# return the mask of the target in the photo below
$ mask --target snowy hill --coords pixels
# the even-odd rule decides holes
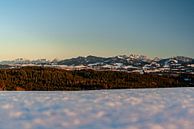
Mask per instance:
[[[58,62],[59,65],[75,65],[73,66],[80,65],[88,65],[95,64],[100,65],[98,64],[104,65],[102,64],[107,65],[112,65],[116,64],[120,63],[118,64],[128,65],[132,65],[141,66],[151,62],[151,59],[147,58],[146,56],[140,55],[134,55],[132,54],[128,56],[124,55],[122,55],[111,57],[106,57],[108,58],[103,57],[91,56],[83,57],[79,57],[70,59],[66,59]]]

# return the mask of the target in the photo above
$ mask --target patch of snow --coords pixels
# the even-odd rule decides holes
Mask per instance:
[[[98,63],[88,64],[88,66],[95,66],[103,64],[100,62],[96,62]]]
[[[119,67],[123,66],[123,63],[115,63],[115,65]]]
[[[131,69],[129,68],[133,69],[137,69],[139,68],[131,65],[127,65],[129,66],[123,66],[124,69]]]
[[[105,68],[113,68],[114,66],[106,64],[101,67]]]

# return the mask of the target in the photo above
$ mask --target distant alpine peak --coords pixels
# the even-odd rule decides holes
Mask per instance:
[[[184,56],[177,56],[173,57],[173,59],[184,62],[189,62],[193,60],[192,58]]]
[[[120,55],[116,56],[117,58],[124,59],[128,58],[127,55]]]
[[[136,54],[131,54],[128,56],[128,60],[131,61],[135,61],[136,60],[137,61],[150,62],[152,61],[152,59],[144,55]]]
[[[13,61],[25,61],[29,59],[22,58],[18,58]]]
[[[157,62],[161,60],[163,58],[155,57],[154,56],[153,61]]]
[[[146,57],[145,55],[137,54],[130,54],[129,57],[133,58]]]
[[[131,54],[127,55],[119,55],[115,56],[116,58],[125,59],[149,59],[147,56],[138,54]]]

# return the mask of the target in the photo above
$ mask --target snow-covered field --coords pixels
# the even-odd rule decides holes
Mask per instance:
[[[183,129],[192,129],[194,124],[194,88],[175,88],[173,89],[144,89],[122,90],[99,91],[63,92],[0,92],[0,129],[75,129],[102,129],[100,128],[109,129]]]

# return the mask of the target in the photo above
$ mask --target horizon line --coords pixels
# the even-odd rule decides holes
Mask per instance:
[[[120,54],[109,56],[94,55],[90,54],[86,55],[81,55],[77,56],[79,55],[76,56],[59,58],[55,57],[56,58],[50,58],[50,59],[45,57],[35,58],[30,58],[32,59],[24,57],[19,57],[7,59],[0,59],[0,61],[13,61],[19,59],[27,60],[31,61],[36,60],[44,60],[49,61],[58,60],[73,59],[71,58],[86,57],[91,56],[98,57],[107,58],[111,57],[124,56],[128,56],[132,55],[137,56],[144,56],[148,58],[149,59],[159,58],[162,59],[168,58],[181,57],[193,58],[192,59],[194,58],[190,56],[180,55],[169,56],[163,57],[156,56],[152,57],[142,54],[136,54],[130,53],[132,54]]]

